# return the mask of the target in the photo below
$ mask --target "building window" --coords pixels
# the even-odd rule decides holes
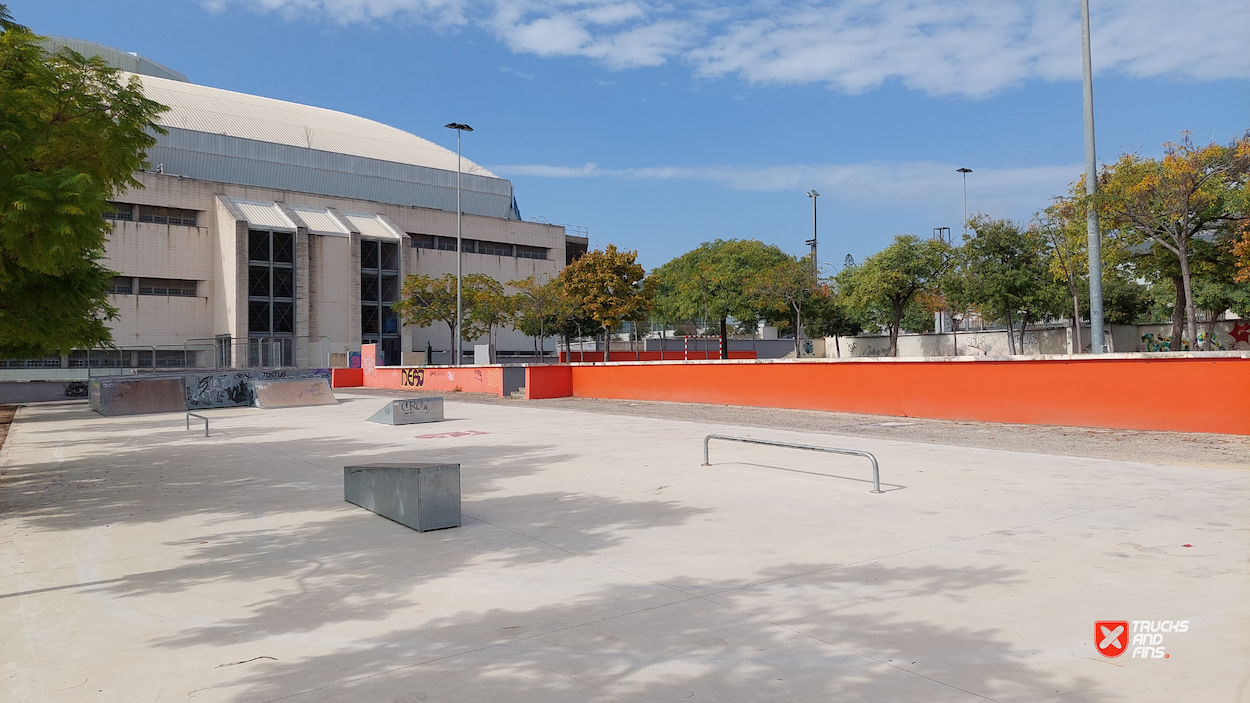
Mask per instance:
[[[130,294],[134,294],[134,283],[135,279],[132,277],[119,276],[111,278],[109,286],[108,293],[121,295]]]
[[[52,356],[40,359],[0,359],[0,368],[11,368],[15,369],[24,368],[61,368],[61,360],[59,356],[51,357]]]
[[[198,216],[198,211],[175,208],[140,205],[137,208],[139,222],[176,225],[197,226]]]
[[[138,278],[138,295],[157,295],[187,297],[197,297],[197,281],[190,280],[145,278]]]
[[[257,230],[248,230],[248,300],[249,366],[291,365],[293,356],[293,339],[295,331],[295,304],[294,234],[289,232]]]
[[[360,297],[362,344],[379,343],[383,356],[383,363],[390,365],[399,365],[401,348],[399,316],[391,307],[399,298],[399,244],[391,242],[361,239]]]
[[[107,211],[102,213],[103,219],[112,220],[133,221],[134,217],[134,205],[130,204],[109,202]]]
[[[482,241],[478,243],[478,253],[500,256],[513,256],[513,250],[512,245],[494,242]]]
[[[463,239],[463,251],[467,253],[476,253],[485,255],[504,256],[542,260],[548,260],[548,249],[541,247],[514,245],[506,243]],[[451,251],[456,251],[456,241],[454,237],[447,237],[409,233],[412,248]]]

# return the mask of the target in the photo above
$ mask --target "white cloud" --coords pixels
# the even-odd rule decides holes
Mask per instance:
[[[736,191],[770,192],[791,190],[797,193],[814,188],[833,201],[858,206],[916,207],[931,210],[947,209],[961,197],[962,180],[955,169],[960,165],[922,162],[869,162],[849,164],[803,164],[754,167],[730,166],[667,166],[617,169],[603,168],[593,162],[578,166],[532,165],[491,165],[490,170],[507,177],[568,178],[601,178],[639,180],[683,180],[709,182]],[[972,210],[989,212],[1002,216],[1025,217],[1049,204],[1049,198],[1066,193],[1068,184],[1081,175],[1083,165],[1073,164],[1022,168],[975,168],[969,179]]]
[[[672,4],[651,0],[201,0],[217,12],[236,5],[297,17],[317,17],[341,23],[377,21],[400,17],[441,26],[471,24],[485,29],[515,52],[546,56],[581,56],[618,70],[681,60],[701,77],[735,76],[750,84],[822,83],[848,93],[867,91],[892,80],[927,94],[981,97],[1028,80],[1074,80],[1080,77],[1079,5],[1071,0],[933,0],[771,0],[747,4],[694,0]],[[1201,80],[1250,77],[1250,3],[1245,0],[1188,0],[1182,6],[1174,0],[1099,0],[1093,7],[1093,59],[1097,72],[1114,71],[1137,77],[1172,76]]]

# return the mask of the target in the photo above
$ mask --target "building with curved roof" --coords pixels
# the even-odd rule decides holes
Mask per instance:
[[[106,249],[107,264],[117,272],[110,299],[120,314],[111,324],[119,351],[76,353],[62,363],[73,365],[238,367],[282,365],[317,366],[368,343],[378,343],[386,363],[399,363],[405,352],[435,350],[433,362],[450,363],[451,337],[446,325],[409,327],[391,310],[409,274],[439,277],[455,271],[458,255],[465,274],[482,273],[502,282],[555,276],[573,253],[585,250],[585,238],[567,237],[562,226],[522,221],[509,181],[466,159],[460,162],[464,242],[456,251],[457,153],[403,130],[343,112],[198,85],[176,71],[142,57],[81,40],[53,38],[45,44],[99,57],[140,79],[148,97],[170,108],[158,120],[164,131],[148,154],[150,170],[134,174],[143,187],[119,194],[106,216],[113,228]],[[496,335],[501,351],[518,353],[533,349],[533,341],[510,329]]]

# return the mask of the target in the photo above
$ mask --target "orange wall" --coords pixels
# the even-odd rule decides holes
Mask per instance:
[[[948,419],[1152,430],[1164,430],[1250,434],[1250,358],[1089,358],[1061,359],[937,361],[881,361],[637,364],[570,366],[572,392],[575,397],[653,400],[821,410]]]
[[[502,367],[481,367],[437,368],[407,367],[376,367],[371,374],[365,373],[364,385],[368,387],[398,389],[416,389],[442,391],[482,392],[502,396]]]

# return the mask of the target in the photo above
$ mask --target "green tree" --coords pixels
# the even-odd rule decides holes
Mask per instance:
[[[805,329],[810,337],[833,337],[835,342],[835,352],[840,359],[840,342],[838,338],[842,336],[854,336],[860,334],[863,329],[862,321],[858,320],[847,307],[834,281],[822,281],[813,292],[805,309]]]
[[[462,293],[462,297],[466,298],[467,306],[466,318],[474,325],[474,329],[483,329],[488,336],[488,343],[494,346],[498,328],[502,325],[512,322],[516,314],[516,300],[505,293],[503,285],[494,278],[481,274],[470,274],[471,283]],[[477,337],[467,337],[472,340]]]
[[[1062,304],[1063,294],[1056,284],[1047,255],[1048,241],[1037,228],[1026,229],[1009,221],[977,216],[969,223],[973,233],[965,236],[958,269],[948,284],[958,297],[974,306],[985,318],[1005,323],[1008,330],[1009,348],[1012,354],[1022,353],[1024,336],[1030,322],[1054,316]],[[1019,345],[1014,331],[1017,318],[1020,322]]]
[[[420,327],[426,327],[441,321],[448,326],[454,354],[457,317],[456,276],[450,273],[440,277],[413,274],[406,277],[399,301],[391,307],[400,314],[404,324]],[[461,304],[464,320],[461,326],[462,341],[479,338],[490,330],[486,321],[490,316],[474,312],[475,301],[485,297],[482,291],[500,286],[496,280],[483,274],[469,274],[461,277]]]
[[[755,321],[761,316],[761,306],[746,290],[748,284],[756,275],[791,259],[777,247],[755,240],[717,240],[707,242],[654,270],[651,275],[655,288],[655,309],[661,319],[672,322],[701,319],[718,323],[721,340],[721,358],[728,358],[728,319],[732,318],[740,322]]]
[[[1100,177],[1097,206],[1118,234],[1132,244],[1149,242],[1170,252],[1177,259],[1184,299],[1186,335],[1196,347],[1197,323],[1193,285],[1194,241],[1201,235],[1215,235],[1245,221],[1250,215],[1246,208],[1247,177],[1250,172],[1250,134],[1250,130],[1244,136],[1228,145],[1197,146],[1186,133],[1181,142],[1165,144],[1164,158],[1157,160],[1143,158],[1135,154],[1125,154],[1114,164],[1105,167]]]
[[[923,240],[913,235],[898,235],[888,247],[864,260],[861,264],[844,267],[836,277],[837,286],[844,292],[847,308],[868,325],[887,329],[890,337],[889,354],[897,357],[897,340],[900,327],[909,307],[919,292],[936,288],[942,274],[947,246],[939,240]]]
[[[515,328],[534,339],[535,356],[541,360],[544,356],[543,340],[555,332],[559,322],[562,303],[562,292],[557,279],[547,279],[541,282],[533,275],[525,279],[511,281],[507,284],[518,291],[513,295],[515,312]]]
[[[644,268],[636,263],[637,251],[620,251],[610,243],[605,250],[595,250],[588,252],[567,266],[560,274],[561,286],[568,303],[576,312],[570,316],[571,321],[585,316],[595,321],[607,337],[622,321],[639,319],[645,316],[651,305],[651,286],[646,282]]]
[[[801,341],[799,332],[803,330],[803,313],[817,288],[815,267],[812,259],[788,257],[782,261],[753,275],[746,283],[744,290],[747,296],[767,314],[771,313],[787,319],[793,325],[796,359],[801,356]]]
[[[143,97],[140,82],[132,77],[128,81],[98,58],[87,58],[65,48],[49,54],[29,29],[13,21],[5,6],[0,5],[0,357],[29,357],[113,344],[107,322],[117,315],[106,299],[111,273],[100,262],[110,227],[101,216],[112,199],[129,188],[141,187],[132,174],[147,167],[144,151],[156,143],[152,133],[164,133],[153,121],[166,108]]]

